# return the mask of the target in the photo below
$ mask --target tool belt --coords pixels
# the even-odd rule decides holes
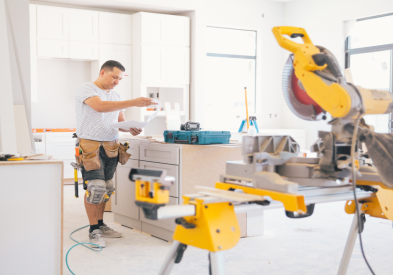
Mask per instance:
[[[86,171],[96,170],[101,168],[101,165],[99,157],[100,146],[102,146],[104,149],[108,158],[113,158],[119,156],[119,163],[123,165],[129,160],[131,154],[127,153],[128,146],[122,144],[117,141],[119,140],[111,141],[96,141],[84,139],[79,139],[79,147],[83,153],[75,156],[76,162],[85,168]]]

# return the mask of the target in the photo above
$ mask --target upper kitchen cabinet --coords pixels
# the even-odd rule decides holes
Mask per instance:
[[[157,14],[153,13],[140,12],[132,15],[133,36],[133,43],[135,43],[165,45],[178,46],[189,46],[190,34],[190,19],[187,17],[181,16]]]
[[[29,5],[29,15],[30,33],[30,37],[36,37],[37,33],[37,27],[36,23],[37,15],[37,6],[35,5]]]
[[[98,42],[98,12],[94,11],[74,9],[69,9],[69,39],[72,41]]]
[[[64,40],[68,40],[69,13],[69,9],[58,7],[45,6],[37,5],[37,38],[55,39]]]
[[[118,44],[131,44],[131,15],[127,14],[112,13],[104,12],[99,12],[99,42],[103,43]]]
[[[186,47],[190,46],[190,21],[189,17],[168,15],[165,15],[165,25],[166,41],[166,45],[177,46],[186,46]]]

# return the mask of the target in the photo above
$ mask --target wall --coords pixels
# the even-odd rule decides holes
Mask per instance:
[[[233,0],[229,1],[217,0],[209,1],[206,7],[206,25],[211,26],[252,30],[257,31],[257,44],[256,89],[257,123],[259,128],[281,128],[284,120],[283,109],[281,82],[282,67],[281,60],[282,53],[275,40],[271,30],[275,26],[284,24],[284,3],[280,2],[253,0],[247,0],[241,1]],[[269,117],[272,113],[272,118]]]
[[[342,69],[344,68],[345,51],[344,21],[381,14],[389,13],[393,11],[393,1],[385,0],[370,1],[366,0],[332,0],[328,1],[316,0],[294,0],[296,1],[287,2],[284,9],[285,25],[293,26],[297,26],[305,28],[314,44],[323,46],[331,50],[338,60]],[[324,122],[310,122],[302,120],[293,115],[284,103],[284,110],[285,118],[283,126],[286,128],[303,128],[307,130],[307,143],[309,147],[317,138],[317,134],[318,130],[330,131],[330,127]],[[286,59],[289,53],[282,49],[281,50]],[[281,60],[283,66],[285,61]],[[321,17],[325,14],[328,16]]]
[[[82,83],[91,81],[90,62],[55,59],[38,59],[37,65],[38,81],[37,102],[32,102],[32,128],[76,128],[76,122],[74,96],[77,87]]]

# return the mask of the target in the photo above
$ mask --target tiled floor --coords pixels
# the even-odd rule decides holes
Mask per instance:
[[[227,275],[238,275],[242,274],[259,275],[307,274],[314,275],[336,274],[349,229],[353,217],[344,213],[344,202],[317,205],[313,217],[295,220],[286,218],[282,209],[265,211],[265,236],[241,239],[236,247],[225,252],[225,266]],[[105,222],[117,230],[123,233],[124,238],[107,240],[107,247],[101,252],[94,252],[80,246],[76,247],[70,252],[69,261],[70,266],[74,273],[78,275],[90,274],[95,275],[121,275],[125,274],[134,275],[146,275],[157,274],[171,244],[167,242],[113,223],[113,213],[105,213]],[[376,274],[393,274],[393,230],[391,221],[372,218],[367,218],[363,236],[364,246],[369,260]],[[65,186],[64,211],[64,256],[70,247],[75,244],[68,236],[73,230],[88,224],[82,198],[75,199],[73,195],[73,186]],[[188,247],[180,264],[175,266],[171,274],[177,275],[189,274],[208,275],[208,252],[196,248]],[[361,256],[358,243],[355,248],[347,274],[361,275],[370,274]],[[75,234],[75,238],[81,241],[88,241],[87,228]],[[67,268],[64,263],[64,274],[71,274]]]

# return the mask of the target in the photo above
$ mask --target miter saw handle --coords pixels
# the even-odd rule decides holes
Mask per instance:
[[[274,35],[280,46],[294,53],[299,49],[301,44],[295,42],[290,40],[290,39],[285,38],[284,35],[287,35],[293,38],[300,37],[301,37],[305,45],[306,44],[310,44],[313,46],[312,42],[305,30],[305,29],[297,27],[285,26],[282,26],[278,27],[274,27],[272,31]]]

